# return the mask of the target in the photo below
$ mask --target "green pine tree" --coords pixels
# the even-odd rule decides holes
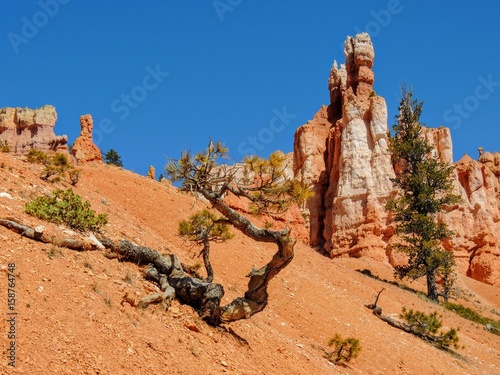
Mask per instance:
[[[394,134],[390,136],[390,149],[392,156],[392,161],[396,168],[397,173],[394,182],[399,192],[397,196],[388,202],[387,208],[395,214],[394,218],[397,225],[396,232],[399,237],[400,241],[392,247],[404,253],[409,257],[406,265],[396,267],[395,274],[400,278],[407,277],[415,279],[425,276],[427,283],[427,296],[434,301],[438,301],[439,294],[436,279],[441,276],[445,282],[445,298],[447,298],[452,280],[454,260],[452,253],[442,248],[442,241],[452,235],[446,224],[437,220],[437,214],[443,211],[445,206],[458,202],[459,197],[452,193],[452,175],[454,167],[438,160],[432,156],[433,147],[428,143],[422,135],[422,128],[419,121],[422,111],[423,102],[413,99],[413,92],[403,87],[397,122],[393,127]]]
[[[123,167],[123,161],[122,163],[121,157],[114,149],[110,149],[104,156],[104,160],[106,164],[111,164],[115,165],[119,167]]]

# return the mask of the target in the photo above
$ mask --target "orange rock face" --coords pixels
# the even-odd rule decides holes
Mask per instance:
[[[349,36],[345,43],[346,64],[339,67],[335,61],[329,77],[330,105],[319,110],[312,121],[298,129],[295,135],[294,162],[294,171],[297,178],[308,184],[312,184],[316,194],[306,205],[310,218],[311,242],[312,246],[320,246],[332,256],[350,255],[357,256],[370,253],[372,257],[380,259],[384,257],[386,244],[382,239],[387,228],[387,214],[383,208],[393,189],[390,179],[395,176],[388,151],[387,126],[387,110],[384,98],[374,95],[373,89],[374,75],[372,69],[374,58],[374,49],[368,34],[362,33],[353,38]]]
[[[500,203],[500,186],[499,182],[500,174],[495,168],[494,162],[490,166],[489,153],[485,153],[486,157],[476,161],[466,155],[456,163],[455,178],[455,192],[462,197],[461,203],[452,210],[443,215],[443,219],[454,233],[451,240],[444,244],[446,248],[454,251],[460,271],[477,280],[494,285],[500,285],[500,252],[499,248],[500,230],[500,213],[499,209]]]
[[[54,151],[63,152],[67,152],[67,135],[56,136],[54,132],[54,127],[57,120],[56,108],[50,105],[46,105],[42,107],[34,110],[27,108],[0,108],[0,141],[7,142],[11,153],[18,154],[27,154],[32,147],[46,152]]]
[[[92,162],[96,162],[103,163],[101,151],[94,143],[92,139],[93,124],[92,115],[88,114],[80,117],[81,132],[79,137],[76,139],[72,148],[72,153],[80,164]]]
[[[394,224],[385,207],[387,200],[396,193],[391,180],[395,175],[388,148],[388,134],[387,110],[385,100],[373,92],[374,75],[372,70],[374,59],[373,46],[368,35],[363,33],[346,39],[345,48],[346,63],[340,66],[334,62],[329,79],[330,105],[321,107],[312,120],[297,129],[294,144],[294,173],[296,178],[313,186],[316,195],[305,204],[309,214],[310,244],[321,248],[332,256],[366,256],[395,265],[404,261],[400,254],[389,251],[387,245],[394,241]],[[459,272],[489,284],[500,285],[500,253],[499,249],[500,231],[500,153],[483,152],[478,162],[466,156],[459,161],[454,176],[454,192],[462,197],[462,202],[437,218],[447,223],[455,235],[443,244],[446,249],[454,252]],[[442,161],[453,163],[451,134],[448,128],[441,127],[436,129],[424,128],[423,135],[434,147],[434,156]]]

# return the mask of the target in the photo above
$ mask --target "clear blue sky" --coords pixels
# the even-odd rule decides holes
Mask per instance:
[[[233,161],[240,160],[246,151],[266,156],[277,148],[289,153],[293,148],[293,135],[297,127],[310,120],[322,104],[328,104],[327,80],[333,60],[344,62],[342,46],[346,36],[362,31],[370,32],[375,48],[375,91],[387,100],[391,126],[397,108],[402,82],[413,86],[415,95],[425,101],[422,121],[433,128],[442,125],[452,127],[455,161],[466,153],[476,158],[478,145],[489,151],[500,150],[499,134],[500,86],[500,3],[496,1],[434,1],[428,0],[336,1],[330,0],[308,1],[224,0],[217,1],[117,0],[83,1],[79,0],[4,0],[0,7],[0,107],[39,107],[49,103],[56,107],[59,118],[55,129],[57,134],[67,134],[71,144],[79,134],[79,115],[91,113],[95,126],[94,139],[103,152],[113,148],[121,155],[126,168],[144,174],[152,163],[161,174],[167,157],[178,157],[182,149],[201,150],[209,139],[221,140],[228,146]]]

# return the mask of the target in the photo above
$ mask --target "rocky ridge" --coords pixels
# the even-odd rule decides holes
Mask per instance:
[[[68,152],[67,144],[68,140],[66,135],[58,136],[54,133],[54,127],[57,120],[56,108],[50,105],[46,105],[38,109],[20,108],[11,108],[13,107],[0,108],[0,141],[7,142],[11,153],[24,155],[28,153],[31,148],[35,148],[47,152],[53,151],[62,152]]]
[[[380,261],[389,261],[393,266],[399,262],[398,255],[391,253],[387,246],[393,240],[394,226],[385,208],[386,201],[396,193],[391,179],[395,176],[388,149],[388,134],[387,107],[384,99],[373,91],[374,76],[373,67],[375,53],[369,35],[362,33],[346,39],[344,51],[346,62],[340,66],[334,61],[328,82],[331,104],[320,108],[312,120],[296,130],[294,148],[294,173],[298,179],[313,186],[316,195],[306,203],[306,208],[309,212],[310,244],[324,250],[331,256],[367,256]],[[500,212],[500,154],[484,152],[477,162],[466,155],[457,163],[454,178],[454,192],[462,197],[462,202],[454,207],[441,217],[456,234],[451,241],[444,243],[445,248],[454,252],[460,272],[480,281],[500,286],[500,253],[499,246]],[[453,163],[451,134],[449,129],[441,127],[436,129],[424,128],[424,136],[435,148],[435,155],[443,161]]]

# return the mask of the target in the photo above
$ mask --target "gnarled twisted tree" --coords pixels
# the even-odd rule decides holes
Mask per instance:
[[[235,299],[228,305],[219,307],[213,304],[212,308],[218,311],[211,311],[211,323],[216,324],[234,321],[249,317],[263,310],[268,302],[268,285],[271,279],[290,263],[294,255],[294,246],[296,242],[289,227],[279,230],[258,227],[248,218],[230,207],[224,199],[227,194],[232,194],[237,197],[248,199],[251,203],[252,212],[256,214],[277,214],[285,212],[290,205],[301,202],[311,196],[311,190],[295,180],[286,177],[286,159],[283,153],[279,151],[274,153],[267,160],[255,156],[246,158],[243,164],[230,167],[218,164],[218,159],[226,157],[228,151],[222,143],[210,141],[206,150],[195,155],[185,151],[179,160],[169,162],[164,169],[172,181],[180,181],[183,188],[204,197],[218,211],[224,216],[231,225],[252,239],[261,242],[275,243],[278,249],[270,261],[259,269],[252,269],[249,274],[248,289],[243,296]]]

